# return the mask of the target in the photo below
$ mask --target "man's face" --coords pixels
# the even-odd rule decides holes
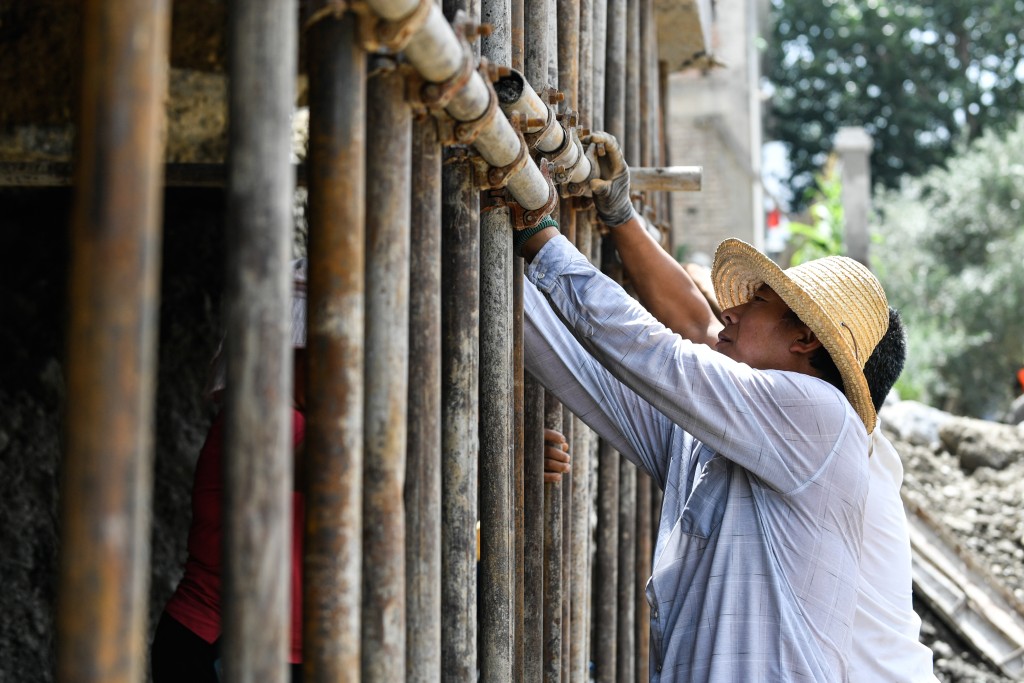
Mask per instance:
[[[724,329],[720,332],[715,348],[728,357],[758,369],[792,370],[794,361],[791,347],[807,330],[805,326],[799,323],[792,317],[786,317],[791,312],[788,306],[768,285],[762,285],[747,303],[723,311]]]

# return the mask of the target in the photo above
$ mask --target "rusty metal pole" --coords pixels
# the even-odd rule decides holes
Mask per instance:
[[[592,8],[591,45],[591,87],[592,91],[589,124],[593,130],[606,130],[606,120],[605,116],[606,102],[606,66],[608,35],[607,23],[609,7],[612,3],[606,0],[591,0]]]
[[[232,4],[228,21],[231,73],[229,92],[230,139],[227,196],[228,249],[227,304],[227,387],[225,421],[225,532],[222,654],[226,679],[246,683],[283,681],[287,679],[290,638],[290,560],[292,541],[292,419],[291,275],[288,263],[292,244],[292,200],[295,176],[291,166],[291,117],[295,92],[298,10],[295,2],[264,1]]]
[[[72,250],[69,280],[67,436],[61,482],[61,542],[57,616],[57,681],[128,683],[144,679],[148,597],[152,484],[152,429],[155,383],[160,264],[163,151],[162,140],[170,8],[168,2],[135,2],[120,3],[88,2],[83,5],[83,66],[74,205],[70,235]]]
[[[658,89],[659,109],[658,144],[660,165],[669,166],[671,161],[667,131],[670,111],[669,92],[669,70],[667,62],[659,59],[658,66]],[[666,192],[663,196],[663,211],[662,215],[667,224],[673,227],[669,234],[674,233],[673,206],[671,195]],[[671,243],[669,247],[675,247]]]
[[[642,53],[640,43],[640,0],[627,0],[626,24],[625,85],[625,103],[624,118],[625,132],[622,147],[627,163],[635,166],[640,164],[640,134],[642,109],[640,88]]]
[[[610,683],[617,680],[617,656],[619,556],[618,547],[619,525],[619,456],[602,440],[600,448],[598,475],[598,523],[595,555],[596,589],[593,597],[595,628],[593,648],[597,679],[601,683]],[[601,12],[595,12],[595,32],[600,19],[604,19],[606,30],[604,57],[603,128],[624,143],[626,95],[626,0],[610,0],[606,5],[606,15],[601,17]],[[595,92],[595,106],[598,99]]]
[[[524,681],[525,653],[525,531],[526,527],[525,512],[525,365],[523,353],[524,333],[524,261],[517,258],[513,260],[512,286],[513,348],[513,433],[514,437],[513,474],[515,558],[514,639],[514,655],[513,680]],[[525,65],[525,0],[511,0],[511,50],[512,68],[522,72]]]
[[[543,481],[543,439],[545,391],[533,377],[526,376],[524,384],[524,547],[523,560],[524,582],[524,629],[521,637],[524,651],[522,680],[528,683],[540,683],[544,676],[544,614],[545,570],[544,556],[545,542],[545,485]],[[547,41],[548,27],[547,0],[524,0],[524,37],[525,43],[523,72],[528,82],[543,91],[547,83],[548,55]]]
[[[525,532],[523,557],[525,584],[524,588],[525,622],[523,635],[524,651],[523,681],[527,683],[539,683],[543,680],[544,660],[544,610],[545,486],[543,479],[543,439],[545,403],[544,390],[538,381],[528,374],[525,378],[524,399],[524,470]]]
[[[636,522],[634,594],[635,622],[634,646],[635,682],[640,683],[648,680],[650,625],[650,608],[646,598],[646,583],[651,573],[652,549],[651,478],[645,472],[635,471],[635,504],[633,510]],[[652,167],[655,160],[654,150],[657,137],[656,114],[656,82],[652,76],[656,75],[657,43],[654,28],[654,13],[653,0],[639,0],[639,56],[640,60],[639,87],[639,161],[643,166]],[[658,197],[654,192],[648,192],[644,198],[645,206],[656,209]]]
[[[570,653],[571,620],[572,562],[571,547],[573,543],[572,513],[573,477],[572,472],[563,475],[561,484],[562,492],[562,555],[561,559],[562,593],[561,673],[560,680],[568,682],[571,672]],[[562,430],[571,448],[575,447],[574,415],[563,405]]]
[[[441,670],[441,458],[440,364],[441,360],[440,289],[441,267],[441,150],[434,118],[424,115],[414,119],[412,137],[411,276],[410,296],[409,403],[405,502],[406,538],[406,681],[410,683],[432,683],[439,679]]]
[[[309,369],[305,502],[306,526],[304,553],[303,643],[305,680],[316,683],[359,680],[362,546],[362,494],[364,393],[365,189],[366,57],[356,40],[358,19],[351,12],[338,17],[328,14],[308,28],[308,55],[310,126],[307,166],[309,197],[309,299],[307,348]]]
[[[618,523],[619,455],[602,439],[599,447],[598,480],[598,520],[596,546],[595,593],[593,597],[595,630],[593,653],[596,669],[596,680],[600,683],[614,683],[616,679],[616,653],[618,561]]]
[[[477,634],[476,523],[478,519],[477,469],[479,422],[479,304],[480,258],[479,238],[480,220],[479,191],[474,183],[472,167],[465,159],[459,159],[458,148],[448,148],[443,165],[442,227],[442,482],[442,681],[466,683],[477,679]],[[444,13],[450,20],[460,8],[474,19],[480,15],[470,0],[445,0]]]
[[[407,420],[410,217],[411,111],[405,100],[405,79],[389,58],[374,58],[367,83],[366,214],[366,320],[363,506],[362,680],[371,682],[400,680],[405,674],[405,534],[403,504]]]
[[[573,416],[572,489],[573,542],[569,569],[571,573],[570,588],[571,592],[570,663],[569,680],[589,682],[588,657],[589,618],[591,613],[588,603],[590,584],[589,562],[590,554],[590,451],[591,432],[578,416]],[[590,233],[586,232],[586,240],[591,241]]]
[[[511,680],[514,662],[514,634],[515,562],[513,502],[513,346],[512,293],[513,257],[511,242],[512,228],[509,208],[496,203],[481,211],[480,264],[480,497],[481,549],[480,566],[480,673],[482,680]],[[483,0],[480,17],[493,28],[481,41],[482,55],[496,65],[509,66],[511,62],[511,5],[509,0]]]
[[[548,83],[548,43],[547,39],[549,14],[548,7],[548,0],[524,0],[525,29],[524,72],[526,79],[539,94],[543,92]]]
[[[563,589],[562,564],[563,556],[563,525],[562,521],[563,509],[562,483],[545,482],[544,487],[544,550],[543,641],[543,679],[545,683],[559,683],[562,673],[562,631],[563,609],[562,603]],[[549,393],[545,393],[544,422],[546,427],[563,433],[562,404]]]
[[[626,87],[626,58],[627,0],[610,0],[607,4],[605,58],[604,125],[605,130],[619,139],[625,153],[625,117],[627,92]]]
[[[620,683],[630,683],[635,679],[635,651],[634,647],[635,625],[635,615],[636,515],[636,467],[624,458],[620,458],[619,465],[618,582],[617,670],[616,681]]]

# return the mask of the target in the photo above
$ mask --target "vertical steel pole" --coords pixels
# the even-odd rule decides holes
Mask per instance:
[[[596,562],[595,627],[594,657],[597,669],[597,679],[602,683],[616,681],[617,671],[619,554],[618,549],[619,523],[619,456],[603,441],[600,448],[598,478],[598,518]],[[595,13],[595,30],[600,18],[604,18],[606,27],[604,71],[603,128],[624,143],[626,96],[626,0],[610,0],[606,5],[606,16]]]
[[[610,0],[607,4],[607,16],[606,20],[607,30],[605,61],[604,129],[618,139],[626,152],[625,125],[625,118],[627,91],[626,86],[626,72],[627,0]]]
[[[635,629],[634,643],[635,681],[639,683],[648,679],[650,624],[650,608],[647,602],[645,588],[651,571],[652,549],[651,478],[644,472],[636,471],[634,516],[636,520],[635,573],[634,587]],[[653,0],[639,0],[639,54],[640,62],[639,85],[639,159],[642,166],[655,166],[655,143],[658,138],[656,110],[656,80],[657,42],[654,27],[654,11]],[[658,198],[653,192],[643,199],[648,207],[657,207]]]
[[[525,621],[523,637],[524,645],[524,675],[522,680],[528,683],[539,683],[543,679],[544,625],[544,609],[545,487],[543,471],[544,388],[531,376],[527,375],[525,379],[524,400],[524,448],[525,452],[524,471],[525,528],[524,549],[524,587]]]
[[[542,93],[548,82],[548,42],[547,38],[549,13],[548,8],[548,0],[524,0],[525,29],[524,75],[528,81],[538,93]]]
[[[513,475],[514,499],[515,577],[514,658],[513,681],[524,681],[525,653],[525,531],[526,527],[525,510],[525,405],[524,401],[525,385],[525,367],[523,354],[524,300],[524,260],[516,258],[513,263],[512,285],[513,345],[513,371],[514,393],[513,398],[514,466]],[[512,68],[522,72],[525,64],[525,0],[511,0],[511,46]]]
[[[619,511],[618,504],[619,482],[619,455],[602,439],[599,446],[598,480],[598,513],[595,593],[593,597],[595,628],[593,655],[596,667],[596,680],[600,683],[612,683],[616,682],[617,608]]]
[[[441,670],[441,458],[440,364],[441,360],[440,288],[441,268],[441,151],[435,120],[428,116],[420,116],[413,123],[411,250],[409,382],[409,407],[405,501],[406,531],[406,609],[407,629],[406,681],[410,683],[432,683],[439,679]]]
[[[616,678],[617,683],[631,683],[635,674],[634,647],[635,624],[634,615],[635,602],[636,524],[635,506],[636,502],[636,467],[624,458],[620,458],[619,465],[618,583],[617,671]]]
[[[545,565],[544,561],[546,512],[543,473],[544,390],[536,380],[527,375],[524,384],[524,550],[523,554],[524,588],[523,673],[522,680],[528,683],[540,683],[544,674],[544,635]],[[547,84],[548,62],[548,0],[524,0],[524,38],[525,42],[523,71],[526,79],[541,93]]]
[[[479,355],[480,208],[479,195],[469,162],[453,157],[454,150],[448,150],[443,168],[442,241],[442,461],[443,492],[442,504],[442,680],[468,683],[477,677],[477,596],[475,527],[478,517]],[[445,0],[444,13],[450,20],[460,8],[472,19],[479,19],[479,13],[471,0]]]
[[[512,261],[510,213],[508,207],[492,207],[482,213],[481,228],[480,337],[480,506],[481,528],[480,586],[481,594],[480,635],[480,673],[483,680],[511,680],[514,655],[513,649],[514,553],[512,491],[513,435],[512,292],[511,287]]]
[[[292,241],[292,198],[295,178],[290,164],[291,117],[295,87],[297,44],[297,4],[267,0],[230,5],[229,36],[231,73],[229,93],[230,138],[227,201],[228,233],[226,451],[223,662],[227,679],[248,683],[286,680],[290,637],[290,561],[292,541],[292,479],[291,445],[292,363],[290,300],[292,285],[288,264]]]
[[[594,130],[606,130],[606,119],[605,114],[607,89],[606,85],[607,73],[606,67],[608,36],[607,20],[611,0],[591,0],[592,6],[592,43],[591,64],[592,92],[589,125]]]
[[[640,75],[642,71],[642,53],[640,43],[640,0],[627,0],[626,26],[625,83],[625,134],[622,143],[627,163],[639,166],[640,152],[640,143],[639,134],[641,119]]]
[[[152,437],[159,293],[163,152],[162,138],[170,9],[168,2],[134,1],[114,5],[92,1],[83,4],[83,66],[74,205],[70,235],[72,247],[69,282],[67,438],[62,473],[61,500],[62,541],[57,613],[57,681],[129,683],[143,679],[150,551],[150,512],[152,493]]]
[[[494,205],[481,213],[480,352],[480,437],[481,449],[480,488],[481,554],[480,675],[483,680],[511,680],[513,668],[515,563],[513,501],[513,350],[512,289],[513,261],[510,213],[508,207]],[[491,33],[482,39],[482,55],[496,65],[511,65],[512,22],[510,0],[482,0],[481,19],[492,26]]]
[[[571,609],[572,573],[571,548],[573,541],[572,513],[573,477],[571,472],[562,476],[561,488],[562,492],[562,555],[561,560],[562,592],[561,681],[568,681],[571,673],[570,663]],[[563,405],[562,430],[571,448],[575,447],[574,415]]]
[[[544,635],[543,676],[544,683],[559,683],[562,671],[562,628],[563,610],[562,605],[563,585],[562,570],[563,548],[562,544],[563,528],[562,520],[563,508],[562,483],[546,483],[544,485],[544,578],[543,631]],[[563,432],[562,405],[548,392],[545,396],[545,407],[544,424],[548,428]]]
[[[359,681],[362,543],[362,494],[364,394],[365,192],[366,57],[356,41],[358,19],[351,12],[338,17],[328,13],[308,29],[310,127],[308,156],[309,210],[308,413],[305,476],[306,530],[304,552],[304,672],[307,682]]]
[[[409,254],[410,242],[411,111],[405,101],[404,78],[390,61],[381,57],[373,61],[367,85],[366,218],[366,393],[364,421],[363,531],[362,678],[366,681],[399,681],[405,674],[405,593],[404,556],[405,536],[403,502],[407,422]]]
[[[636,504],[635,511],[636,525],[634,598],[635,610],[635,682],[640,683],[648,680],[650,624],[650,609],[646,597],[645,587],[651,572],[652,548],[652,509],[651,498],[652,480],[645,472],[637,471],[635,496]]]
[[[648,658],[650,638],[650,612],[645,589],[650,572],[652,551],[651,540],[651,479],[646,473],[636,471],[636,503],[633,510],[636,520],[636,551],[634,588],[635,622],[635,679],[637,683],[648,680]],[[647,167],[654,166],[654,151],[656,139],[656,84],[657,38],[654,28],[654,0],[638,0],[639,4],[639,108],[640,116],[636,124],[638,129],[640,164]],[[647,206],[657,209],[658,198],[651,194],[643,200]]]
[[[658,128],[659,134],[659,147],[660,153],[659,160],[662,165],[667,166],[671,165],[672,161],[669,150],[669,142],[667,132],[667,126],[670,119],[669,82],[669,70],[667,62],[662,60],[658,64],[658,82],[660,123]],[[674,225],[671,195],[665,192],[663,218],[670,226]]]

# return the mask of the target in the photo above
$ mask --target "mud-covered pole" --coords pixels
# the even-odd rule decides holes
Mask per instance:
[[[72,259],[70,264],[66,436],[61,489],[61,540],[57,614],[57,681],[130,683],[145,678],[152,483],[152,441],[159,292],[163,158],[162,132],[167,81],[169,2],[132,1],[116,5],[92,1],[82,7],[83,47],[75,195],[70,234]]]
[[[304,552],[304,671],[307,682],[358,681],[360,668],[360,625],[361,603],[365,305],[365,231],[366,57],[356,40],[358,19],[352,13],[340,15],[326,14],[307,28],[310,118],[309,148],[307,162],[309,201],[308,363],[309,399],[305,472],[305,481],[306,529]]]
[[[544,389],[532,376],[526,375],[524,383],[524,608],[524,630],[521,637],[524,651],[523,680],[529,683],[540,683],[544,674],[544,601],[545,487],[543,476]],[[548,21],[547,0],[525,0],[525,43],[523,73],[528,83],[543,87],[547,84],[548,53],[547,44]]]
[[[408,320],[410,225],[411,112],[405,100],[405,79],[389,58],[373,58],[367,85],[366,213],[366,335],[363,506],[362,680],[368,682],[401,680],[405,672],[405,530],[403,508],[406,446],[408,381]]]
[[[593,647],[597,678],[602,683],[616,681],[617,671],[618,594],[619,568],[618,536],[619,532],[619,456],[602,441],[599,458],[598,479],[598,522],[595,559],[597,576],[595,593],[593,597],[595,630],[595,640]],[[609,0],[606,6],[606,25],[604,85],[604,115],[603,128],[625,144],[626,76],[626,0]]]
[[[562,570],[563,556],[563,509],[562,482],[544,482],[544,532],[543,555],[544,560],[543,579],[544,586],[543,605],[543,683],[560,683],[562,671],[563,574]],[[550,393],[546,391],[544,405],[544,426],[563,433],[562,404]]]
[[[634,586],[635,622],[634,650],[635,682],[648,681],[650,626],[650,608],[646,598],[646,583],[651,573],[652,549],[652,512],[651,503],[652,479],[646,472],[638,470],[636,474],[636,497],[634,511],[636,522],[635,571]],[[657,96],[657,42],[654,27],[654,13],[653,0],[639,0],[640,58],[639,100],[640,118],[639,142],[640,162],[645,168],[654,166],[657,158],[655,151],[658,138]],[[657,209],[659,196],[650,191],[644,199],[646,207]],[[658,211],[658,219],[663,218]]]
[[[465,149],[446,148],[442,174],[442,453],[442,681],[474,681],[478,670],[477,631],[476,525],[478,520],[479,386],[479,360],[480,202],[472,167],[465,157]],[[478,16],[478,10],[470,0],[445,0],[443,13],[451,19],[461,10],[471,18]],[[429,58],[429,45],[425,36],[422,40],[423,62]]]
[[[480,237],[480,508],[481,540],[480,570],[481,611],[479,616],[480,634],[480,674],[482,680],[511,680],[513,668],[514,609],[513,464],[513,411],[512,284],[513,266],[511,213],[503,201],[482,207]],[[509,0],[482,0],[481,19],[491,26],[491,32],[481,39],[482,56],[494,64],[507,67],[511,61],[511,6]]]
[[[226,678],[244,683],[286,681],[290,643],[290,563],[292,539],[292,402],[291,271],[293,171],[291,165],[291,118],[295,89],[297,42],[297,6],[293,2],[264,1],[232,4],[228,22],[231,72],[229,91],[230,138],[227,193],[228,271],[226,282],[227,320],[227,377],[225,435],[225,526],[222,653]]]
[[[523,352],[524,334],[524,261],[517,258],[513,260],[512,290],[513,346],[513,429],[514,441],[513,464],[514,530],[515,545],[514,648],[513,680],[520,681],[524,680],[525,647],[523,635],[525,631],[525,497],[525,364]],[[511,67],[521,72],[525,67],[525,0],[511,0]]]
[[[441,241],[441,150],[434,118],[424,114],[414,119],[412,137],[411,270],[409,336],[409,400],[405,504],[406,532],[406,682],[411,683],[433,683],[439,679],[441,668],[441,417],[440,401],[441,327],[440,321]]]

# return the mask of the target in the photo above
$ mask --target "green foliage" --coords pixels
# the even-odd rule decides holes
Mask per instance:
[[[815,188],[808,192],[810,204],[811,224],[791,221],[788,227],[794,247],[791,258],[790,264],[795,265],[821,257],[839,254],[843,252],[844,216],[842,200],[842,184],[841,179],[835,168],[834,160],[830,160],[822,173],[817,176]]]
[[[1001,136],[986,132],[962,154],[949,158],[946,169],[936,169],[917,179],[906,181],[899,192],[889,191],[879,198],[879,246],[875,248],[873,262],[892,303],[903,312],[908,330],[910,353],[902,381],[903,395],[916,395],[930,404],[956,413],[982,417],[998,417],[1010,401],[1017,369],[1024,365],[1024,117],[1019,117],[1015,129]]]
[[[822,166],[839,126],[863,125],[876,141],[871,160],[872,179],[888,188],[897,187],[903,174],[916,176],[943,162],[962,140],[973,140],[989,127],[1003,128],[1024,105],[1024,0],[989,0],[985,2],[965,2],[961,0],[772,0],[775,19],[766,54],[765,74],[774,86],[767,136],[786,143],[794,169],[790,184],[794,197],[803,197],[816,169]]]

